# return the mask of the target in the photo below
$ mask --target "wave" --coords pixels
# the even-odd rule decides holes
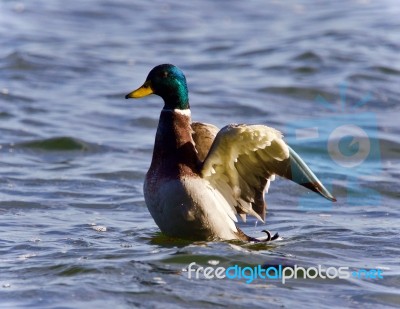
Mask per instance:
[[[106,150],[108,147],[101,145],[84,141],[80,139],[66,136],[62,136],[60,137],[53,137],[51,138],[39,139],[17,143],[15,145],[13,148],[20,149],[29,149],[35,151],[43,151],[47,152],[54,151],[63,151],[61,152],[69,151],[92,152],[98,152],[102,150]]]

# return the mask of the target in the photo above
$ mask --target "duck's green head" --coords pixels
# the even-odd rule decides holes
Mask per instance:
[[[163,109],[189,109],[188,91],[185,77],[182,71],[176,66],[169,64],[163,64],[155,67],[150,71],[144,84],[139,88],[126,95],[125,98],[140,98],[151,94],[155,94],[163,98],[165,104]]]

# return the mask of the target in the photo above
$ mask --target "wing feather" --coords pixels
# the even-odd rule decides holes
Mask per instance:
[[[193,122],[191,125],[193,131],[192,133],[192,137],[194,141],[196,150],[197,150],[199,159],[202,161],[204,161],[219,130],[216,126],[210,124],[198,122]]]
[[[210,147],[206,158],[204,155],[206,148],[201,149],[204,160],[201,172],[201,176],[209,181],[212,186],[218,190],[228,202],[231,207],[245,220],[246,214],[251,214],[263,222],[265,218],[266,204],[264,198],[264,194],[276,174],[294,181],[318,193],[331,200],[335,200],[333,196],[329,193],[300,157],[284,142],[282,134],[278,131],[270,127],[259,125],[229,125],[223,128],[216,135],[215,126],[203,125],[196,125],[198,131],[207,132],[207,147]],[[214,136],[212,144],[208,144],[212,136]],[[197,142],[202,144],[202,139]]]
[[[287,146],[282,140],[282,134],[275,129],[259,125],[250,126],[242,125],[230,125],[223,128],[217,135],[203,164],[202,171],[202,177],[209,180],[217,189],[221,188],[222,193],[239,214],[248,214],[253,215],[263,222],[265,215],[265,211],[266,205],[264,199],[264,193],[268,180],[273,173],[269,167],[275,161],[281,161],[289,157],[289,151]],[[268,152],[257,154],[268,148]]]

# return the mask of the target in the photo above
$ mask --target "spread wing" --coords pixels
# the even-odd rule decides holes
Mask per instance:
[[[245,220],[246,214],[253,215],[263,222],[265,218],[266,205],[264,199],[264,194],[275,174],[294,181],[333,201],[336,200],[327,190],[304,162],[283,140],[280,132],[272,128],[261,125],[228,125],[220,130],[216,136],[203,163],[201,173],[203,178],[207,179],[221,193],[231,206]]]

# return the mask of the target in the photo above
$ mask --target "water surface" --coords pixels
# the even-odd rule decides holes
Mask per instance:
[[[258,308],[306,307],[333,308],[338,307],[387,308],[400,306],[399,223],[398,191],[400,142],[399,118],[400,50],[400,6],[397,1],[342,1],[331,3],[315,1],[190,1],[134,1],[8,1],[0,3],[0,240],[0,308],[128,308],[142,307],[185,308],[250,306]],[[188,80],[193,119],[221,125],[232,123],[257,123],[272,126],[282,131],[287,139],[339,199],[334,205],[288,181],[275,180],[267,197],[268,211],[266,226],[254,220],[239,224],[246,233],[259,237],[263,228],[279,232],[283,239],[270,245],[251,245],[223,242],[184,242],[163,237],[148,212],[144,202],[142,184],[150,162],[155,132],[162,103],[158,97],[126,101],[123,96],[141,84],[153,66],[164,62],[176,64],[184,70]],[[383,269],[384,279],[290,280],[284,284],[277,280],[257,280],[247,285],[243,280],[189,280],[186,269],[191,261],[203,266],[289,265]],[[333,131],[342,125],[354,125],[366,132],[366,136],[356,135],[358,143],[352,144],[351,140],[330,138]],[[342,166],[340,154],[351,157],[361,149],[369,154],[354,167]],[[318,138],[311,140],[298,135],[308,128],[318,128]],[[328,151],[329,140],[338,147]]]

